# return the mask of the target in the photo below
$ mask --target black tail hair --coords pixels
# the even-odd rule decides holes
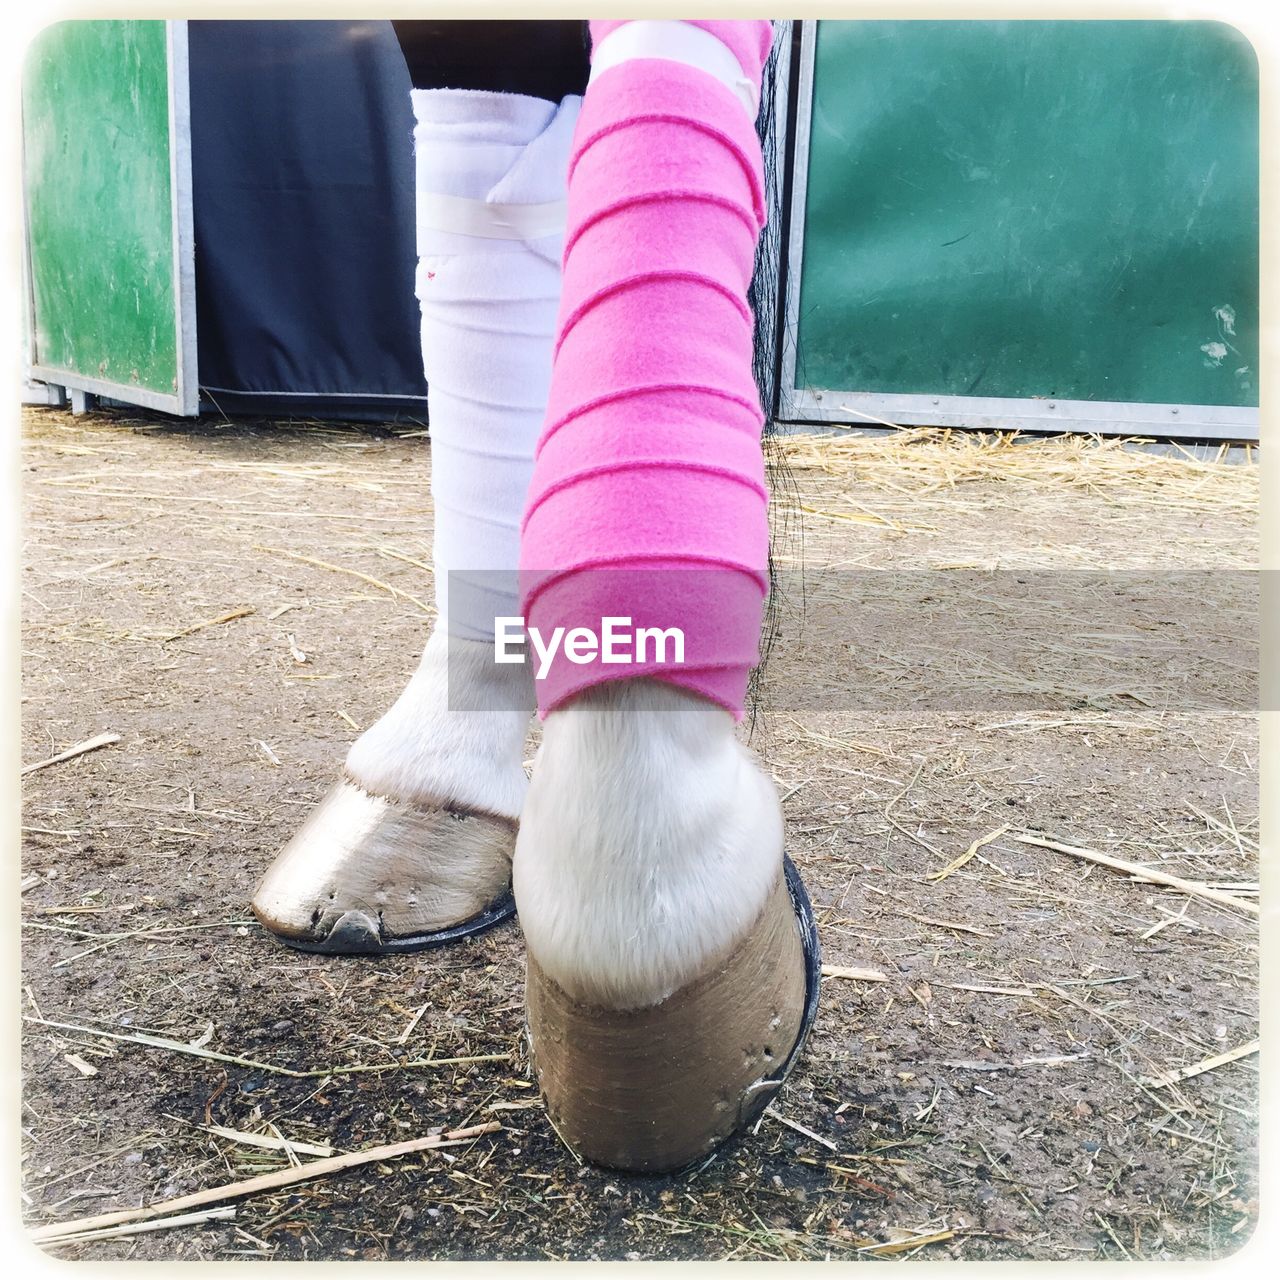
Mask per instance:
[[[760,663],[751,673],[748,689],[748,728],[753,731],[764,705],[765,669],[779,639],[784,599],[776,566],[781,550],[800,543],[802,532],[796,519],[798,510],[796,481],[780,443],[774,415],[778,401],[780,284],[783,255],[783,186],[777,134],[777,65],[785,43],[778,38],[788,23],[775,24],[774,43],[762,75],[760,105],[756,123],[763,159],[767,221],[758,242],[748,300],[754,315],[753,373],[764,412],[763,445],[767,484],[770,492],[768,570],[770,588],[766,603],[760,646]]]

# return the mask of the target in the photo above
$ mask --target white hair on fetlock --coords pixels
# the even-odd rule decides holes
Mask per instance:
[[[367,791],[414,803],[469,809],[519,820],[528,779],[522,766],[524,745],[533,706],[533,685],[527,665],[494,664],[492,643],[447,638],[438,626],[429,639],[419,666],[395,704],[351,746],[346,762],[347,776]],[[452,706],[449,695],[451,681],[455,692]]]
[[[729,713],[706,700],[657,681],[640,679],[597,686],[548,716],[523,813],[514,864],[514,890],[527,945],[546,974],[575,999],[620,1009],[653,1005],[704,972],[709,961],[733,947],[755,920],[782,870],[783,822],[776,788],[750,751],[737,740]]]

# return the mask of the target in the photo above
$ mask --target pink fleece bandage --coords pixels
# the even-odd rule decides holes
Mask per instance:
[[[525,621],[547,636],[556,626],[599,629],[602,617],[630,617],[635,627],[677,628],[685,637],[684,661],[666,655],[635,663],[575,662],[560,653],[537,688],[540,715],[600,681],[652,675],[709,698],[741,718],[749,671],[756,663],[767,576],[767,495],[760,439],[763,417],[752,373],[753,321],[746,299],[765,211],[760,147],[752,121],[733,91],[705,70],[645,56],[611,66],[591,82],[584,99],[570,158],[563,282],[550,395],[522,526],[521,591]],[[772,36],[769,22],[694,22],[726,45],[757,88]],[[592,22],[595,46],[622,23]]]

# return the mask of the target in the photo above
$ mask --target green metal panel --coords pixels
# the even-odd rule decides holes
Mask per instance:
[[[174,141],[171,137],[170,40],[165,21],[66,21],[43,30],[28,50],[23,81],[23,153],[35,367],[40,377],[65,384],[182,410],[179,259],[175,251]]]
[[[1256,406],[1258,402],[1258,74],[1252,49],[1236,30],[1216,22],[1133,21],[895,22],[822,21],[818,25],[807,155],[798,157],[804,194],[803,249],[793,386],[893,395],[1036,398],[1171,405]]]

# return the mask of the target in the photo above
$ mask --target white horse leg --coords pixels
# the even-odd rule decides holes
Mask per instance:
[[[772,782],[733,733],[755,656],[767,545],[759,405],[751,375],[751,321],[745,298],[763,208],[760,153],[750,104],[768,42],[767,23],[637,23],[618,25],[597,44],[571,166],[562,324],[545,430],[530,491],[521,564],[550,574],[525,591],[530,626],[587,622],[591,599],[623,599],[651,624],[678,608],[699,659],[688,667],[672,663],[633,679],[626,666],[552,668],[538,695],[546,723],[514,855],[515,892],[528,947],[527,1001],[533,1056],[551,1120],[571,1147],[594,1162],[630,1170],[664,1171],[693,1162],[751,1119],[771,1094],[801,1042],[807,1012],[806,937],[785,882],[781,808]]]
[[[528,949],[527,1003],[533,1055],[550,1118],[570,1147],[593,1162],[630,1171],[664,1171],[690,1165],[751,1120],[776,1089],[806,1028],[806,954],[783,876],[783,821],[775,785],[735,736],[729,714],[699,697],[653,680],[598,685],[548,716],[517,841],[514,886]]]
[[[711,959],[724,953],[756,919],[782,871],[783,820],[775,786],[751,752],[738,741],[730,713],[705,700],[658,681],[638,680],[597,685],[547,717],[522,820],[515,861],[515,889],[526,939],[542,970],[578,1002],[634,1009],[659,1002],[700,974]]]
[[[252,903],[264,925],[289,943],[340,951],[378,951],[442,940],[458,927],[488,922],[507,893],[515,833],[526,785],[521,758],[534,695],[526,667],[493,664],[494,616],[518,613],[516,586],[520,517],[547,397],[560,275],[565,169],[578,98],[557,105],[523,95],[415,89],[419,264],[416,280],[430,408],[436,599],[439,617],[417,670],[400,698],[350,749],[342,777],[271,866]]]

